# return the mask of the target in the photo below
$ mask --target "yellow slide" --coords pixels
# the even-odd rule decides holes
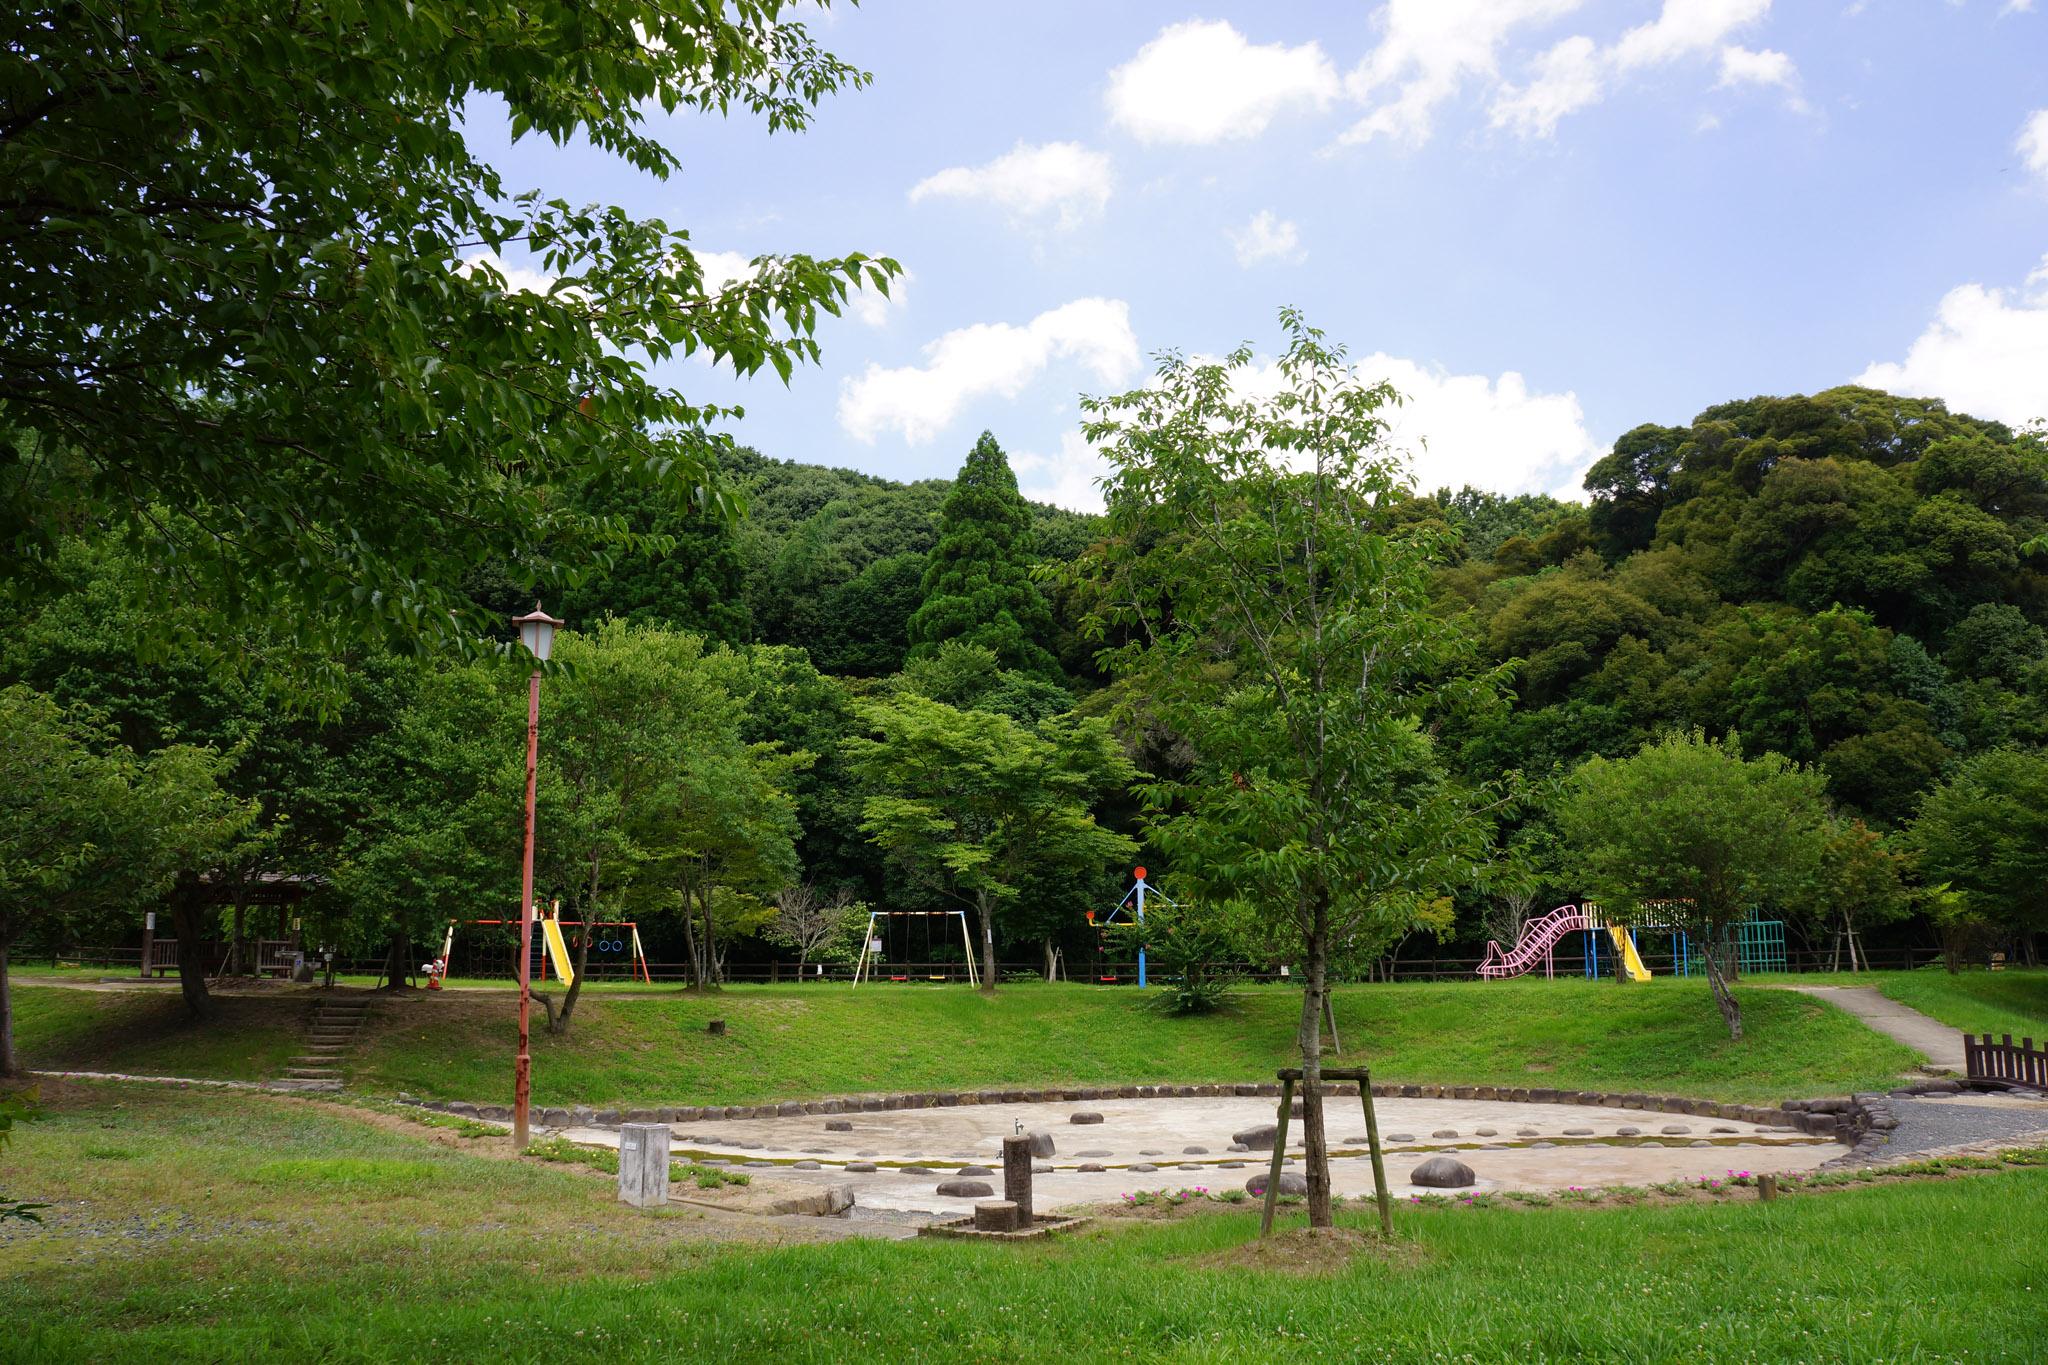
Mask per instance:
[[[1652,975],[1642,961],[1631,938],[1623,927],[1610,924],[1607,929],[1626,972],[1632,981],[1649,981]]]
[[[565,940],[558,921],[550,916],[540,921],[547,950],[559,980],[565,987],[574,983],[575,972],[570,960]]]

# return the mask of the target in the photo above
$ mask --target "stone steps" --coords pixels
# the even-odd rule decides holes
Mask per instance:
[[[365,1001],[322,1001],[308,1023],[303,1052],[288,1059],[281,1079],[273,1084],[287,1088],[330,1090],[341,1090],[346,1053],[353,1044],[361,1027],[371,1015],[372,1005]]]

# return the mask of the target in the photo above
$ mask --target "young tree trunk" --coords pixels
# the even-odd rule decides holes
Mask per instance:
[[[1298,1039],[1302,1073],[1304,1166],[1310,1227],[1330,1228],[1334,1223],[1321,1076],[1321,1029],[1323,1000],[1327,987],[1327,909],[1319,904],[1313,911],[1316,926],[1306,938],[1306,980]]]
[[[1054,944],[1050,937],[1046,937],[1043,941],[1044,971],[1046,981],[1051,982],[1055,980],[1055,967]]]
[[[550,1034],[565,1034],[585,979],[589,948],[598,901],[600,869],[600,858],[593,853],[590,870],[589,893],[582,916],[573,979],[568,986],[558,1015],[551,1012],[549,1027]]]
[[[1732,1039],[1739,1040],[1744,1036],[1739,1008],[1724,977],[1713,935],[1704,935],[1702,939],[1702,956],[1711,991]]]
[[[205,1020],[214,1012],[206,981],[206,966],[202,941],[204,919],[201,894],[196,877],[180,878],[180,884],[173,890],[171,902],[173,927],[177,938],[177,954],[182,998],[193,1019]]]
[[[239,976],[253,974],[244,970],[244,951],[246,912],[245,898],[242,889],[238,886],[236,900],[233,908],[231,945],[227,964],[222,974],[229,976]]]
[[[8,956],[12,938],[11,934],[0,940],[0,1079],[11,1079],[20,1076],[14,1045]]]
[[[689,965],[691,978],[690,989],[701,992],[705,987],[705,977],[695,929],[695,914],[687,890],[684,894],[684,913],[682,923],[685,935],[686,954]]]
[[[980,993],[992,996],[996,991],[995,966],[995,954],[993,938],[993,909],[985,895],[978,895],[976,902],[982,937],[982,963]]]
[[[721,965],[718,953],[715,924],[713,913],[711,888],[707,884],[700,896],[704,930],[703,945],[705,957],[705,974],[707,983],[714,987],[721,984]]]

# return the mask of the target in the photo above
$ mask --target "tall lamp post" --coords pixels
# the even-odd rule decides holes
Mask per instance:
[[[537,756],[541,670],[537,665],[530,677],[526,785],[525,832],[523,857],[519,963],[518,1046],[515,1064],[515,1093],[513,1133],[516,1150],[528,1147],[531,1068],[529,1019],[532,943]],[[523,645],[539,666],[550,659],[555,631],[565,623],[544,613],[538,601],[532,614],[514,618]]]

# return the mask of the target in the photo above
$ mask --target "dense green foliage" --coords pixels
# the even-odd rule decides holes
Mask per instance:
[[[1585,881],[1608,919],[1622,925],[1656,924],[1681,930],[1698,944],[1710,985],[1733,1038],[1743,1037],[1740,1010],[1727,987],[1728,935],[1759,906],[1792,902],[1820,874],[1828,835],[1818,776],[1774,754],[1746,761],[1733,738],[1725,745],[1695,734],[1673,734],[1626,759],[1591,758],[1576,771],[1557,811],[1559,824]]]
[[[124,586],[163,615],[159,638],[199,610],[299,645],[333,688],[332,653],[364,638],[400,651],[477,648],[497,624],[465,587],[471,565],[493,560],[525,584],[567,582],[635,535],[611,504],[627,488],[670,504],[730,507],[712,483],[723,413],[651,378],[658,361],[699,351],[741,372],[782,374],[816,357],[815,324],[860,288],[885,289],[898,267],[883,258],[765,257],[729,288],[709,282],[684,230],[506,185],[463,136],[463,109],[474,98],[503,100],[515,134],[584,140],[656,178],[681,162],[641,126],[646,105],[720,116],[737,106],[775,129],[805,127],[820,100],[867,77],[818,48],[780,0],[419,7],[395,0],[276,8],[226,0],[178,9],[89,3],[17,7],[5,22],[6,80],[0,94],[0,530],[7,585],[40,596],[52,591],[65,533],[86,526],[123,539],[142,567]],[[498,254],[517,245],[547,279],[516,287]]]
[[[955,480],[940,513],[938,537],[929,554],[921,585],[921,602],[907,622],[912,658],[928,657],[946,643],[957,642],[990,650],[1000,666],[1048,676],[1057,675],[1057,665],[1042,643],[1051,635],[1051,618],[1043,598],[1029,575],[1029,517],[1005,456],[991,433],[983,432]]]

